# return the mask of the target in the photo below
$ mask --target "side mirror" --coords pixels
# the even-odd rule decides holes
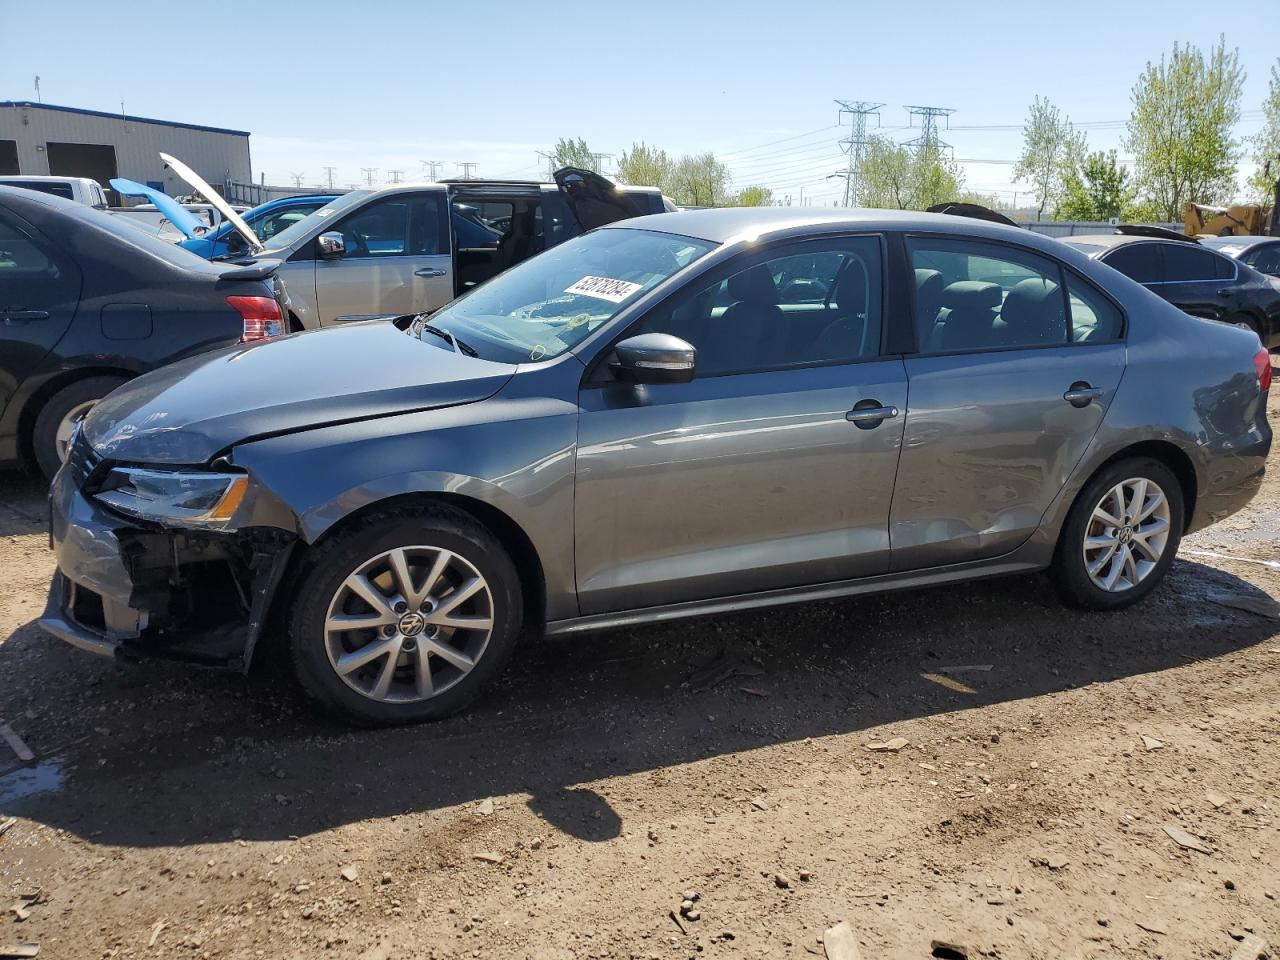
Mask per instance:
[[[609,360],[609,369],[616,379],[627,383],[646,384],[686,383],[692,380],[695,372],[696,350],[691,344],[675,336],[661,333],[645,333],[621,341],[614,346],[614,357]]]
[[[342,233],[337,231],[331,231],[319,235],[316,240],[316,248],[318,256],[325,260],[337,259],[345,256],[345,242]]]

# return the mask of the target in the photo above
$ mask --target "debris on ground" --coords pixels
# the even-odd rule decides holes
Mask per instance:
[[[1208,791],[1205,796],[1208,801],[1216,808],[1220,808],[1229,802],[1229,797],[1213,791]]]
[[[149,949],[154,947],[160,934],[166,925],[166,919],[159,919],[152,925],[147,945]]]
[[[1162,741],[1144,734],[1141,738],[1145,750],[1149,752],[1165,748],[1165,743]]]
[[[773,877],[775,886],[781,889],[789,889],[793,886],[791,880],[785,875],[781,873],[775,873]]]
[[[1213,848],[1200,838],[1172,825],[1164,825],[1163,830],[1175,843],[1184,848],[1193,850],[1210,856],[1214,852]]]
[[[841,921],[824,931],[822,940],[827,960],[861,960],[857,939],[848,921]]]
[[[482,862],[492,864],[499,864],[503,862],[504,858],[501,854],[494,852],[480,852],[473,855],[473,859]]]
[[[936,668],[937,672],[951,675],[980,672],[989,672],[993,670],[993,664],[972,664],[968,665],[962,665],[944,666]]]
[[[769,804],[763,797],[754,797],[751,801],[752,806],[761,811],[765,811],[769,810]]]
[[[897,736],[883,742],[871,742],[866,745],[866,749],[875,752],[890,752],[897,753],[909,745],[909,741],[905,737]]]
[[[40,952],[40,945],[35,943],[21,943],[8,945],[0,945],[0,960],[29,960],[38,956]]]
[[[0,836],[2,836],[9,831],[12,827],[16,825],[17,821],[17,817],[11,817],[0,823]]]
[[[1262,617],[1273,619],[1280,619],[1280,603],[1271,597],[1252,594],[1244,594],[1213,590],[1207,590],[1203,593],[1204,599],[1219,605],[1241,610]]]
[[[1230,956],[1230,960],[1268,960],[1271,954],[1268,942],[1256,934],[1252,933],[1247,933],[1240,942]]]
[[[722,649],[710,662],[695,671],[689,678],[689,686],[695,692],[705,692],[733,677],[742,677],[747,678],[763,676],[765,672],[763,668],[731,655]]]
[[[18,735],[7,722],[0,721],[0,738],[6,742],[13,751],[19,760],[25,763],[33,761],[35,756],[28,746]]]
[[[1136,926],[1147,932],[1158,935],[1166,935],[1167,931],[1163,926],[1149,921],[1135,921]]]
[[[340,872],[340,877],[344,880],[350,882],[355,882],[359,877],[359,870],[354,864],[343,866]]]
[[[476,807],[476,814],[483,816],[488,816],[494,814],[494,802],[492,798],[484,798]]]
[[[682,934],[688,935],[688,932],[675,910],[670,910],[668,913],[669,918],[673,921]]]

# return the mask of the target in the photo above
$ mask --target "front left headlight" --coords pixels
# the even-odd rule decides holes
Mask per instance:
[[[245,474],[160,470],[144,468],[119,467],[112,470],[95,498],[115,510],[128,515],[161,523],[213,527],[225,525],[243,500],[248,484]]]

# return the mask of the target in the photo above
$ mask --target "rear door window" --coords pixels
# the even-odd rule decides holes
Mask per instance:
[[[1207,250],[1191,243],[1175,243],[1165,244],[1163,249],[1165,282],[1194,282],[1219,279],[1219,269],[1218,262],[1221,258]],[[1232,276],[1228,263],[1226,277]]]
[[[1161,245],[1153,243],[1133,243],[1119,246],[1112,253],[1101,259],[1104,263],[1140,283],[1160,283],[1165,279],[1164,266]]]

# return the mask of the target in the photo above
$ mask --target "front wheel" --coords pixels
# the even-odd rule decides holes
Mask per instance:
[[[76,427],[98,401],[125,382],[125,378],[114,376],[94,376],[73,382],[52,395],[44,404],[36,418],[31,436],[34,459],[45,477],[51,480],[68,455],[71,439]]]
[[[1149,458],[1133,457],[1112,464],[1091,480],[1077,497],[1060,537],[1052,571],[1063,598],[1074,605],[1097,610],[1116,610],[1138,602],[1159,584],[1173,562],[1183,529],[1184,505],[1180,482],[1164,464]]]
[[[443,505],[395,510],[363,519],[319,547],[300,578],[289,635],[298,679],[311,695],[349,720],[363,724],[387,725],[441,718],[464,708],[501,669],[511,652],[521,625],[521,588],[513,563],[494,536],[468,515]]]

